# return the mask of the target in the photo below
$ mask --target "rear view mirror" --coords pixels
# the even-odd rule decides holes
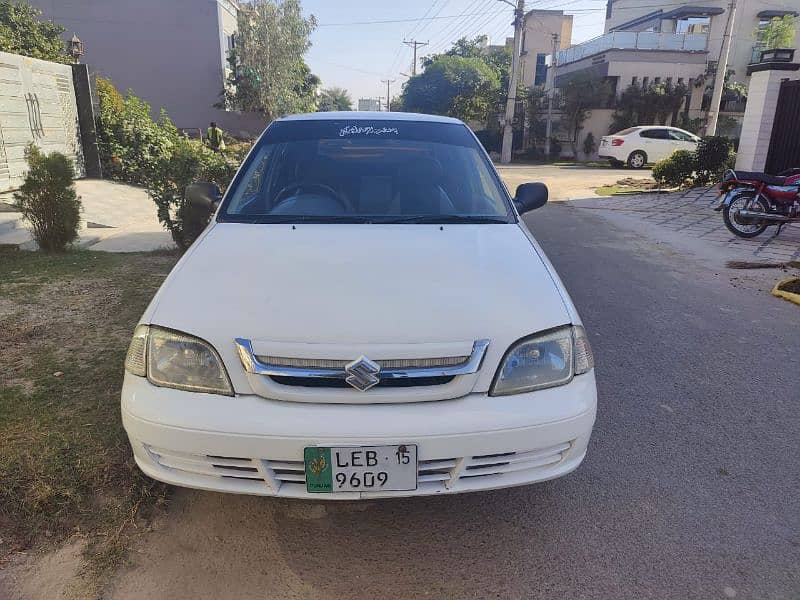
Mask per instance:
[[[548,199],[548,190],[545,184],[538,182],[533,183],[527,183],[519,185],[516,191],[514,202],[517,212],[521,215],[545,205]]]
[[[196,182],[187,186],[185,193],[185,201],[191,208],[200,211],[213,212],[217,207],[221,199],[222,195],[220,188],[215,184],[207,182]]]

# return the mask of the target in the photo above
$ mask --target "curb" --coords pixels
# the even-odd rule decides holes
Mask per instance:
[[[781,290],[780,287],[785,284],[794,281],[800,281],[800,277],[790,277],[779,281],[775,285],[772,290],[772,295],[796,304],[800,306],[800,294]]]

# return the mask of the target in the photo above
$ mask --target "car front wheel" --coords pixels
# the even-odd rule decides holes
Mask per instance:
[[[647,162],[647,158],[646,154],[642,151],[637,150],[633,152],[629,155],[627,163],[629,167],[636,169],[640,169],[644,167]]]

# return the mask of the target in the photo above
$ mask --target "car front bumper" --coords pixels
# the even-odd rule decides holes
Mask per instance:
[[[229,397],[186,392],[153,386],[146,379],[126,374],[122,397],[122,418],[138,465],[149,477],[179,486],[235,493],[318,499],[357,499],[442,494],[516,486],[560,477],[575,469],[584,458],[595,418],[597,397],[594,371],[577,377],[566,385],[525,394],[496,397],[475,393],[454,400],[366,405],[317,404],[276,401],[253,395]],[[418,485],[417,490],[332,493],[308,493],[304,482],[303,449],[310,446],[394,445],[416,443],[418,450]]]

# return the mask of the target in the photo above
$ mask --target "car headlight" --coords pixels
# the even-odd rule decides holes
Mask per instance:
[[[490,392],[491,395],[506,395],[526,392],[565,384],[572,380],[573,376],[585,373],[593,368],[594,364],[592,352],[584,328],[580,326],[568,326],[525,338],[515,343],[507,352],[501,364]]]
[[[133,375],[145,377],[155,385],[189,391],[229,395],[234,394],[229,378],[219,355],[211,345],[201,339],[178,332],[154,326],[140,325],[135,330],[125,361],[125,369]]]

